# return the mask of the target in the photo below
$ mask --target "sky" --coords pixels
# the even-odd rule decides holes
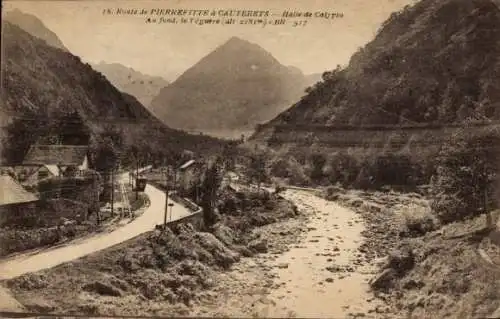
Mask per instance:
[[[119,63],[150,75],[158,75],[172,80],[231,37],[236,36],[259,45],[269,52],[283,64],[298,67],[306,74],[319,73],[333,69],[339,64],[346,65],[354,52],[373,38],[381,24],[393,12],[402,9],[405,5],[412,4],[415,0],[319,0],[315,1],[297,0],[142,0],[120,0],[41,1],[7,0],[3,4],[6,11],[16,8],[36,16],[50,29],[57,34],[63,43],[72,53],[81,57],[83,61],[94,63],[102,62]],[[146,23],[147,17],[161,17],[150,14],[152,9],[214,10],[217,14],[227,12],[219,10],[249,10],[270,11],[272,20],[281,18],[283,11],[310,12],[314,15],[309,19],[289,18],[285,25],[250,25],[246,24],[220,25],[175,24],[167,23]],[[117,14],[118,8],[124,10],[129,9],[146,10],[147,15],[135,14]],[[343,17],[330,19],[313,16],[321,13],[342,13]],[[294,22],[307,21],[303,26],[292,26]],[[110,9],[113,14],[103,14],[105,9]]]

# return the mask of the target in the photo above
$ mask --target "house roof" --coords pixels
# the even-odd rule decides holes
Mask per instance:
[[[34,194],[27,191],[20,185],[9,175],[0,175],[0,205],[6,205],[13,204],[26,203],[31,202],[39,200]]]
[[[58,166],[56,165],[44,165],[49,171],[51,173],[55,176],[58,176],[60,172],[60,170]]]
[[[189,161],[185,163],[178,169],[183,170],[185,170],[186,169],[195,163],[195,160],[189,160]]]
[[[81,165],[88,151],[88,146],[70,145],[33,145],[29,150],[23,162],[24,165]]]

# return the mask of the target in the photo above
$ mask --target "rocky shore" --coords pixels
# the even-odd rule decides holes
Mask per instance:
[[[500,283],[500,264],[495,264],[500,258],[497,231],[487,231],[485,216],[445,225],[441,225],[433,218],[426,197],[415,193],[373,192],[330,190],[325,196],[353,209],[362,216],[366,224],[366,229],[363,233],[366,239],[360,249],[379,267],[370,282],[372,289],[386,311],[383,317],[392,318],[485,318],[491,315],[498,307]]]
[[[383,313],[387,311],[370,292],[368,282],[376,270],[369,261],[367,255],[358,250],[364,239],[361,234],[365,229],[363,219],[354,212],[306,191],[288,190],[281,195],[298,206],[300,217],[264,226],[254,231],[267,240],[270,249],[267,253],[248,258],[244,258],[234,265],[231,271],[219,274],[217,281],[221,284],[205,300],[194,308],[190,315],[199,316],[287,317],[335,317],[350,318],[370,316],[370,313]]]

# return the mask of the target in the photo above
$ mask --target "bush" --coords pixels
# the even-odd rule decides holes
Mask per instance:
[[[405,188],[407,190],[414,190],[419,183],[425,182],[424,176],[424,167],[411,159],[408,155],[402,154],[380,154],[364,160],[359,164],[359,171],[352,185],[356,188],[365,189],[380,189],[385,186],[397,186]]]
[[[358,174],[360,169],[358,161],[356,158],[350,155],[342,153],[337,153],[330,157],[330,162],[328,166],[326,174],[327,174],[330,183],[334,184],[339,183],[344,187],[351,186],[355,180]]]
[[[403,227],[406,228],[402,231],[407,232],[410,236],[420,236],[425,234],[436,229],[438,222],[429,207],[418,206],[414,204],[410,204],[405,211],[403,211],[404,224]]]
[[[431,193],[433,198],[432,209],[438,218],[445,223],[476,216],[489,211],[497,207],[496,198],[498,194],[497,183],[499,156],[497,148],[500,142],[500,136],[495,132],[484,131],[473,135],[462,133],[455,136],[443,146],[437,158],[436,174],[432,177]]]

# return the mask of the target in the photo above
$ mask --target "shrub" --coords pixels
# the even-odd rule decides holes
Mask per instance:
[[[336,200],[341,192],[342,192],[342,188],[337,185],[335,186],[330,186],[325,189],[325,195],[328,200]]]
[[[420,236],[426,234],[426,233],[436,229],[438,222],[435,217],[432,213],[430,207],[426,207],[413,204],[409,204],[407,209],[403,211],[404,224],[403,226],[410,236]]]
[[[355,180],[358,174],[360,168],[358,162],[355,157],[348,154],[342,153],[336,153],[330,157],[330,162],[328,166],[326,173],[331,184],[339,183],[343,186],[346,187],[350,186]]]
[[[445,223],[476,216],[497,207],[495,200],[497,193],[497,178],[499,162],[498,146],[500,142],[500,136],[495,132],[484,131],[473,135],[462,133],[455,136],[443,146],[437,158],[437,165],[436,172],[432,179],[431,192],[433,199],[432,208],[437,217]]]
[[[315,182],[316,183],[320,183],[322,180],[324,176],[324,167],[327,161],[327,160],[326,156],[321,153],[315,153],[310,156],[311,168],[310,176],[311,180]]]

